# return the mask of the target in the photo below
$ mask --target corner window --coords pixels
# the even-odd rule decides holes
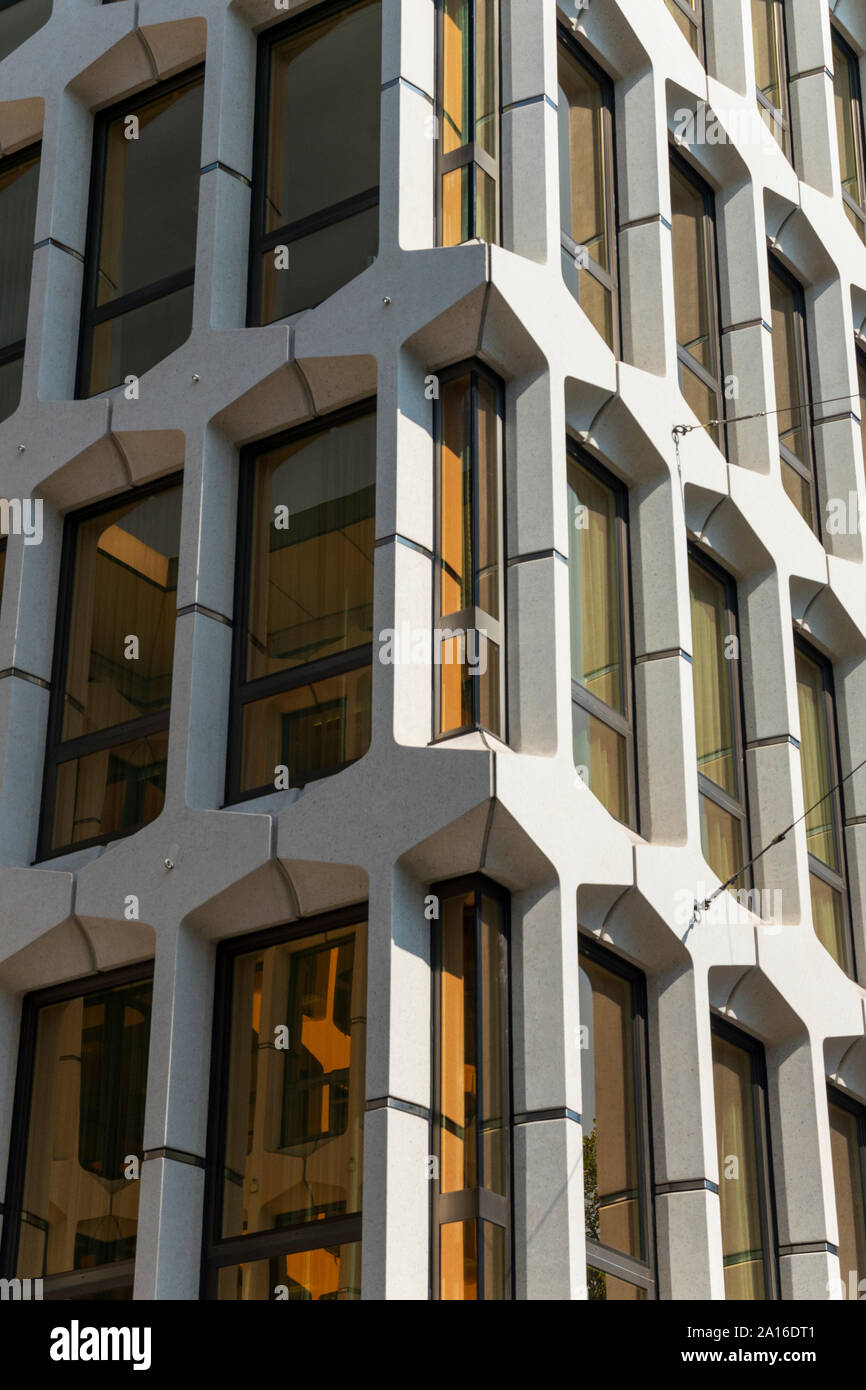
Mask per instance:
[[[166,483],[71,515],[67,520],[64,541],[40,844],[42,857],[119,838],[154,820],[161,813],[164,799],[173,658],[182,488],[176,477]]]
[[[191,330],[200,168],[203,72],[199,67],[96,116],[90,210],[85,268],[77,396],[90,397],[122,384],[128,375],[139,377],[185,342]]]
[[[362,1208],[367,929],[363,910],[354,909],[220,944],[218,955],[212,1094],[215,1098],[216,1131],[209,1156],[208,1177],[205,1298],[227,1301],[352,1301],[361,1297],[361,1212]]]
[[[710,868],[725,883],[749,858],[749,847],[736,602],[736,586],[730,577],[694,550],[689,556],[689,572],[692,632],[692,666],[703,854]],[[738,878],[734,887],[743,886]]]
[[[635,827],[637,823],[633,707],[629,565],[627,530],[627,494],[625,488],[568,442],[569,571],[573,750],[575,765],[591,790],[615,819]]]
[[[835,1087],[828,1086],[828,1103],[831,1149],[839,1243],[838,1248],[840,1275],[846,1299],[860,1300],[866,1287],[860,1282],[866,1280],[866,1108]]]
[[[43,1279],[45,1298],[131,1299],[137,1231],[152,992],[151,971],[133,967],[85,981],[67,984],[27,996],[24,1004],[0,1270],[4,1278]]]
[[[340,770],[366,753],[371,737],[371,683],[375,522],[376,420],[374,406],[370,403],[251,446],[242,457],[238,539],[234,654],[227,801],[233,801],[307,783]]]
[[[772,341],[777,420],[783,485],[787,494],[808,525],[819,535],[811,418],[805,313],[802,289],[774,259],[770,258],[770,286],[772,321]]]
[[[837,746],[832,671],[830,665],[797,637],[795,641],[795,658],[800,724],[800,753],[810,877],[813,923],[818,938],[840,967],[848,973],[852,973],[853,953],[849,921],[842,804],[840,788],[841,772]]]
[[[835,108],[843,200],[846,213],[862,240],[866,240],[866,174],[864,170],[864,130],[859,58],[831,25]]]
[[[760,1043],[715,1016],[711,1017],[714,1096],[718,1158],[725,1293],[727,1300],[766,1300],[779,1298],[775,1210],[764,1050]]]
[[[702,0],[665,0],[669,13],[693,50],[703,62],[704,56],[704,44]]]
[[[724,448],[722,373],[717,285],[714,198],[710,189],[689,166],[672,152],[670,166],[672,213],[672,249],[674,272],[675,310],[680,389],[686,401],[717,447]]]
[[[434,605],[437,623],[434,633],[434,735],[452,735],[480,727],[505,739],[505,604],[502,435],[503,395],[501,382],[478,363],[459,366],[439,375],[440,395],[436,412],[437,455],[435,588]]]
[[[288,24],[264,31],[259,40],[257,104],[248,323],[262,326],[318,304],[374,262],[378,252],[382,16],[380,0],[366,0],[359,4],[327,7],[328,17],[321,19],[321,5]]]
[[[0,161],[0,422],[13,414],[19,403],[21,388],[29,299],[41,147],[33,144],[20,152]],[[0,10],[0,25],[4,15]]]
[[[433,958],[434,1076],[433,1153],[439,1178],[433,1182],[432,1264],[434,1300],[509,1300],[512,1296],[511,1247],[512,1136],[509,1025],[508,897],[497,885],[477,875],[471,878],[433,886],[431,891],[438,896],[440,917],[434,928]]]
[[[438,244],[449,247],[476,238],[495,244],[499,239],[499,0],[439,0],[438,47],[438,105],[440,114],[438,148],[439,220]]]
[[[0,0],[0,60],[5,58],[46,23],[52,14],[53,0]]]
[[[790,117],[787,66],[787,51],[783,0],[751,0],[752,26],[758,108],[762,118],[785,154],[790,158],[791,152]]]
[[[590,1301],[637,1301],[655,1297],[654,1237],[647,1064],[645,980],[640,972],[581,935],[579,939],[583,1158],[588,1297]]]
[[[563,273],[566,284],[608,346],[618,355],[619,348],[615,216],[615,175],[613,137],[613,94],[611,81],[560,30],[558,48],[558,118],[561,244]]]

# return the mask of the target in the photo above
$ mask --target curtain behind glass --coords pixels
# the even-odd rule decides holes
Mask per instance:
[[[840,871],[833,817],[833,800],[829,793],[832,784],[829,757],[829,741],[822,670],[798,649],[795,654],[801,741],[800,748],[804,803],[806,808],[812,808],[806,818],[807,847],[810,853],[834,871]]]
[[[751,1056],[748,1052],[714,1033],[712,1039],[713,1071],[726,1299],[762,1299],[766,1297],[763,1240],[760,1212],[759,1180],[752,1094]]]
[[[2,290],[0,297],[0,349],[24,339],[26,333],[33,249],[33,240],[40,162],[39,155],[0,174],[0,283]]]
[[[733,710],[730,661],[726,658],[727,608],[724,586],[694,561],[689,561],[693,654],[692,668],[697,744],[698,769],[709,780],[736,798],[739,794],[733,739]]]
[[[830,1102],[829,1107],[831,1149],[839,1236],[838,1249],[840,1276],[845,1286],[847,1296],[851,1296],[851,1288],[857,1289],[861,1279],[866,1278],[866,1215],[863,1191],[864,1176],[861,1164],[857,1116],[850,1111]],[[859,1292],[854,1297],[863,1297]]]
[[[624,710],[624,696],[620,623],[622,604],[616,531],[616,501],[612,490],[571,459],[568,466],[569,484],[569,572],[572,678],[621,715]]]

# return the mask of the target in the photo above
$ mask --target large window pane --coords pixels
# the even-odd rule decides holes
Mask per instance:
[[[38,1009],[17,1269],[18,1277],[27,1278],[93,1268],[134,1257],[137,1228],[139,1181],[129,1158],[141,1159],[152,989],[150,980],[104,989]]]
[[[701,20],[699,6],[702,0],[676,0],[665,0],[668,10],[695,53],[701,54],[701,38],[699,27]]]
[[[855,207],[859,215],[854,214],[847,208],[851,220],[861,236],[865,236],[863,215],[864,197],[863,141],[864,137],[858,58],[833,28],[832,37],[835,111],[842,187],[843,193]]]
[[[801,341],[798,322],[796,297],[792,288],[771,271],[770,279],[772,318],[772,335],[777,421],[780,443],[796,458],[805,463],[809,460],[805,435],[807,422],[804,409],[805,401],[802,378]]]
[[[627,766],[628,751],[626,738],[577,704],[572,702],[572,735],[574,764],[578,768],[587,768],[589,788],[616,820],[626,823],[629,815]]]
[[[710,291],[705,228],[705,202],[700,190],[676,168],[671,166],[671,181],[676,328],[678,344],[709,372],[714,372],[715,362],[711,331]]]
[[[356,925],[292,939],[235,957],[231,989],[232,1006],[221,1233],[224,1238],[298,1226],[361,1211],[363,1139],[366,984],[366,925]]]
[[[829,794],[832,783],[831,778],[829,735],[822,669],[799,650],[795,654],[801,741],[800,747],[804,802],[808,812],[806,819],[807,846],[810,854],[831,869],[839,870],[839,859],[833,815],[833,799]]]
[[[570,533],[569,559],[572,679],[620,714],[624,712],[622,648],[622,592],[617,535],[617,510],[615,493],[585,468],[571,459],[568,474]]]
[[[737,763],[734,745],[734,717],[731,661],[727,641],[728,634],[727,601],[724,586],[701,566],[690,560],[689,569],[693,652],[692,660],[698,767],[701,774],[735,798],[739,793]]]
[[[0,160],[0,421],[12,414],[19,403],[30,288],[34,229],[40,165],[39,147],[35,146],[6,160]],[[0,25],[4,16],[0,12]]]
[[[92,242],[88,247],[80,395],[91,396],[121,383],[128,374],[141,375],[186,339],[191,327],[199,184],[203,81],[199,72],[192,77],[173,80],[144,100],[133,100],[97,120],[93,159],[98,172],[98,217],[92,216]]]
[[[65,678],[62,736],[64,741],[169,708],[172,670],[180,532],[181,489],[176,487],[101,513],[77,526],[73,587]],[[138,654],[130,658],[130,637],[137,638]]]
[[[287,767],[293,787],[359,758],[369,746],[376,451],[376,416],[371,411],[290,436],[276,445],[257,446],[246,473],[242,526],[248,527],[249,563],[242,578],[243,666],[236,674],[239,698],[233,717],[241,727],[231,777],[239,795],[274,785],[278,767]]]
[[[866,1114],[861,1107],[852,1108],[835,1103],[831,1097],[828,1107],[829,1113],[831,1148],[839,1238],[838,1249],[840,1272],[847,1296],[860,1298],[859,1282],[866,1277],[866,1202],[864,1198],[864,1146],[866,1142]]]
[[[0,10],[0,60],[6,57],[47,22],[52,13],[53,0],[18,0],[18,2]]]
[[[128,831],[155,819],[163,808],[173,661],[182,487],[175,485],[133,494],[130,499],[68,520],[65,552],[67,609],[62,612],[61,708],[52,707],[51,729],[56,729],[56,741],[50,736],[47,778],[50,818],[43,831],[50,851]]]
[[[762,1179],[759,1167],[759,1151],[755,1123],[754,1079],[752,1053],[714,1031],[712,1039],[714,1092],[720,1187],[723,1256],[726,1298],[730,1300],[763,1300],[771,1295],[767,1287],[762,1212]]]
[[[261,36],[259,62],[266,71],[267,100],[257,140],[263,150],[253,217],[254,272],[251,299],[251,322],[264,325],[319,303],[374,262],[378,251],[379,138],[381,87],[381,0],[364,0],[313,24],[305,15],[294,25]]]
[[[581,1058],[585,1216],[586,1238],[639,1259],[646,1259],[640,1208],[638,1145],[638,1116],[636,1098],[632,985],[628,980],[581,955],[580,1014],[584,1035]]]

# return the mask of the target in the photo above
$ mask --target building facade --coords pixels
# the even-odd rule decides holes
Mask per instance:
[[[1,1279],[41,1280],[45,1299],[836,1299],[866,1296],[866,561],[860,515],[866,504],[866,161],[861,93],[866,31],[859,0],[14,0],[0,5],[0,1142]]]

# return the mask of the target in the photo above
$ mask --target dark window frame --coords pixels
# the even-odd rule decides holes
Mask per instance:
[[[855,159],[862,200],[859,204],[842,188],[842,197],[844,205],[857,220],[860,238],[866,241],[866,131],[860,71],[860,58],[831,19],[831,52],[835,74],[837,51],[847,64],[851,86],[852,102],[852,122],[854,130]]]
[[[167,709],[71,739],[62,740],[62,732],[69,653],[78,531],[81,524],[123,505],[183,486],[183,472],[179,471],[66,514],[62,545],[43,780],[36,862],[46,861],[90,847],[109,844],[137,833],[147,822],[55,848],[51,845],[56,800],[57,774],[61,764],[141,738],[169,732],[171,704]]]
[[[492,244],[501,245],[503,220],[502,209],[503,195],[501,175],[502,145],[502,34],[500,0],[493,0],[493,21],[496,33],[496,47],[494,81],[494,96],[496,157],[494,158],[474,139],[447,154],[443,154],[444,100],[444,0],[436,0],[435,68],[436,104],[436,139],[434,221],[434,246],[442,248],[443,219],[443,176],[455,169],[468,166],[470,171],[468,201],[469,242],[477,238],[477,168],[481,169],[494,183],[495,239]],[[471,0],[466,83],[471,114],[468,123],[474,134],[475,117],[477,49],[475,42],[477,0]]]
[[[852,1115],[856,1119],[859,1163],[859,1172],[864,1212],[866,1212],[866,1105],[848,1092],[841,1089],[828,1080],[827,1085],[828,1105],[834,1105]],[[862,1278],[866,1278],[866,1270],[858,1271]],[[834,1175],[834,1202],[835,1200],[835,1173]],[[864,1242],[866,1242],[866,1231],[864,1231]],[[844,1277],[840,1269],[840,1278]]]
[[[757,1192],[762,1230],[765,1289],[765,1301],[775,1301],[781,1299],[777,1220],[773,1163],[772,1133],[765,1048],[759,1040],[730,1023],[727,1019],[711,1010],[711,1032],[749,1055],[751,1071],[751,1094],[757,1169]],[[714,1107],[714,1133],[716,1125]],[[720,1174],[720,1182],[725,1178]]]
[[[159,301],[171,294],[194,286],[197,248],[189,268],[127,293],[101,306],[97,304],[99,262],[105,194],[108,128],[112,121],[120,117],[137,114],[140,110],[174,92],[204,80],[205,64],[199,63],[163,81],[156,83],[97,112],[94,121],[89,197],[75,390],[75,399],[96,399],[120,388],[121,383],[91,395],[87,394],[92,363],[94,330],[103,323]]]
[[[686,0],[670,0],[671,4],[677,8],[689,22],[695,32],[696,45],[690,44],[691,51],[695,53],[702,65],[706,66],[707,49],[706,44],[704,12],[704,0],[696,0],[694,11]],[[689,43],[688,37],[679,30],[687,43]]]
[[[823,533],[819,504],[812,396],[809,339],[807,327],[804,286],[791,274],[780,260],[770,251],[768,255],[769,274],[776,277],[792,294],[794,331],[796,342],[795,365],[797,370],[799,387],[803,404],[798,408],[801,414],[801,430],[808,458],[805,462],[797,458],[778,437],[781,460],[790,465],[800,478],[809,483],[814,523],[812,528],[818,539],[822,541]],[[793,416],[798,412],[793,408],[781,412]]]
[[[611,270],[607,271],[588,255],[584,269],[612,295],[613,354],[617,359],[621,358],[621,326],[622,312],[618,269],[618,187],[614,83],[606,71],[575,41],[574,37],[560,21],[557,26],[558,52],[560,47],[571,60],[582,66],[599,85],[602,98],[602,160],[605,173],[605,210],[607,233],[607,250]],[[575,259],[580,248],[563,226],[562,210],[560,210],[560,248]]]
[[[654,1164],[651,1099],[646,976],[640,969],[600,944],[595,938],[580,930],[578,934],[578,963],[582,956],[628,982],[631,988],[632,1014],[632,1046],[634,1066],[634,1086],[639,1174],[639,1212],[642,1243],[648,1254],[645,1262],[586,1237],[586,1265],[645,1290],[647,1300],[658,1299]]]
[[[153,960],[31,991],[23,998],[13,1105],[0,1251],[0,1277],[15,1279],[26,1169],[39,1014],[41,1009],[73,999],[100,993],[124,985],[152,981],[154,976]],[[75,1270],[44,1277],[43,1296],[45,1300],[70,1300],[82,1292],[98,1294],[129,1285],[134,1280],[134,1259],[94,1267],[89,1270]]]
[[[362,1210],[271,1230],[228,1237],[222,1237],[222,1175],[224,1171],[229,1092],[233,974],[235,958],[285,942],[369,922],[369,904],[364,902],[278,926],[221,939],[217,945],[211,1051],[199,1300],[216,1301],[220,1268],[317,1249],[325,1245],[360,1243],[362,1239]]]
[[[726,397],[724,392],[725,378],[724,349],[721,316],[721,299],[715,199],[714,190],[693,165],[671,144],[669,150],[671,171],[675,171],[700,196],[703,206],[702,228],[707,282],[708,338],[713,354],[717,373],[714,377],[677,339],[678,383],[685,404],[680,367],[686,367],[716,398],[716,418],[719,428],[719,438],[717,446],[726,458],[728,453]],[[671,233],[672,262],[673,258],[673,233]],[[676,269],[674,265],[674,288],[676,285]]]
[[[858,337],[855,341],[855,370],[857,378],[858,394],[853,398],[857,404],[854,412],[859,429],[860,437],[863,444],[863,457],[864,473],[866,473],[866,347],[862,346]],[[861,381],[863,385],[863,395],[860,394]]]
[[[514,1074],[512,1004],[511,894],[481,871],[430,884],[429,892],[440,901],[474,892],[476,960],[480,960],[481,897],[493,898],[501,910],[501,927],[506,946],[507,978],[504,989],[505,1048],[507,1060],[507,1123],[508,1137],[505,1149],[507,1195],[503,1197],[482,1187],[479,1179],[474,1187],[441,1194],[439,1176],[431,1182],[429,1258],[429,1300],[441,1302],[441,1269],[440,1232],[443,1225],[461,1221],[488,1221],[505,1226],[505,1301],[514,1300],[516,1260],[514,1206],[515,1165],[514,1144]],[[436,1159],[435,1173],[441,1172],[441,1148],[440,1119],[442,1026],[439,983],[441,976],[441,916],[431,932],[430,972],[432,1037],[430,1064],[431,1090],[430,1129],[430,1155]],[[479,977],[476,990],[476,1058],[481,1058],[482,1012],[480,1006],[481,990]],[[481,1240],[478,1244],[478,1287],[483,1293],[484,1255]],[[477,1174],[481,1175],[482,1128],[477,1126]],[[481,1064],[478,1060],[478,1113],[481,1109]]]
[[[247,327],[264,327],[259,318],[262,290],[262,260],[267,251],[337,225],[355,215],[379,206],[380,200],[382,154],[380,137],[379,161],[379,184],[340,202],[302,217],[266,233],[267,169],[270,128],[270,87],[272,50],[286,39],[292,38],[355,6],[359,0],[326,0],[265,30],[257,37],[255,102],[246,321]],[[312,303],[303,309],[294,309],[288,318],[318,306]]]
[[[843,929],[846,952],[846,964],[842,968],[856,983],[859,979],[849,884],[850,880],[845,829],[846,824],[841,780],[843,775],[839,742],[833,665],[820,651],[795,632],[794,647],[821,672],[827,739],[826,753],[830,784],[834,788],[827,797],[831,804],[832,823],[841,868],[838,874],[806,851],[809,871],[839,894],[842,903]]]
[[[567,434],[566,440],[567,462],[572,461],[592,475],[614,495],[616,514],[617,569],[620,589],[619,618],[620,651],[623,668],[623,700],[626,713],[621,715],[572,678],[570,682],[572,702],[626,739],[626,787],[628,807],[628,826],[638,832],[640,823],[640,801],[637,780],[637,742],[635,732],[634,626],[629,523],[629,491],[627,485],[609,471]]]
[[[246,791],[241,790],[243,718],[245,706],[295,688],[372,665],[374,644],[368,644],[252,680],[246,678],[249,603],[253,556],[252,549],[253,517],[257,460],[262,455],[303,438],[327,431],[333,427],[377,412],[377,396],[371,396],[351,406],[310,419],[295,427],[256,441],[241,450],[238,491],[237,530],[234,577],[234,599],[227,766],[225,786],[225,805],[229,806],[274,793],[274,782]],[[357,760],[352,760],[308,774],[303,783],[291,782],[293,788],[337,774]]]
[[[434,399],[434,484],[433,488],[434,542],[432,627],[434,648],[431,674],[433,719],[431,743],[437,743],[469,733],[482,730],[502,743],[508,744],[507,596],[507,546],[505,420],[505,382],[477,358],[468,358],[453,364],[437,373],[440,394]],[[441,572],[440,497],[441,455],[443,438],[441,388],[453,380],[473,373],[492,387],[497,396],[499,501],[498,531],[500,543],[498,585],[499,619],[495,619],[478,605],[479,575],[477,567],[479,523],[478,490],[479,463],[477,388],[473,379],[471,386],[472,439],[471,444],[472,468],[471,551],[473,564],[472,583],[473,604],[459,612],[446,615],[441,614]],[[490,627],[490,639],[499,647],[500,732],[491,731],[481,720],[480,678],[472,677],[473,722],[440,733],[441,713],[441,686],[435,648],[436,632],[445,622],[468,631],[478,630],[479,617]]]
[[[0,176],[19,166],[36,159],[40,161],[40,176],[41,167],[42,139],[37,139],[21,149],[0,159]],[[15,361],[23,359],[26,347],[26,334],[25,337],[6,344],[0,344],[0,369]],[[12,0],[13,3],[20,3],[20,0]],[[32,262],[31,264],[31,286],[32,284]]]
[[[777,127],[781,126],[783,140],[780,147],[788,160],[793,164],[793,144],[790,102],[790,66],[789,62],[784,0],[771,0],[773,7],[773,14],[775,33],[781,107],[779,113],[772,106],[756,83],[756,99],[761,110],[772,116]]]
[[[728,667],[736,667],[736,671],[729,670],[734,761],[741,794],[738,801],[698,771],[698,791],[740,822],[741,829],[741,846],[746,860],[751,857],[751,834],[746,749],[745,714],[742,666],[742,647],[739,628],[738,599],[738,586],[733,576],[697,546],[691,540],[688,544],[688,558],[723,587],[725,598],[726,637],[734,637],[736,641],[737,659],[727,662]],[[742,875],[742,886],[747,890],[752,887],[752,869],[745,869]]]

